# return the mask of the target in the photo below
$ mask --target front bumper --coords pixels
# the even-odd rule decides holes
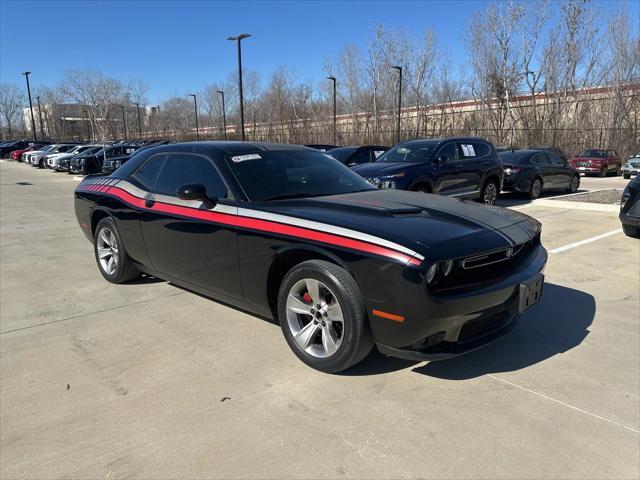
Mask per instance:
[[[70,165],[69,170],[70,173],[76,174],[83,175],[86,173],[85,166],[83,165]]]
[[[623,169],[623,174],[631,176],[640,174],[640,169]]]
[[[584,167],[580,166],[574,166],[575,169],[580,173],[586,174],[589,173],[596,173],[598,174],[602,172],[606,167],[602,166],[599,167],[595,166]]]
[[[533,290],[529,285],[538,285],[538,295],[542,292],[543,277],[542,273],[547,259],[547,251],[540,245],[537,253],[527,266],[487,288],[477,291],[449,297],[434,297],[430,306],[421,313],[421,318],[407,319],[406,325],[397,327],[411,330],[397,333],[402,336],[402,341],[395,341],[391,345],[375,334],[377,349],[383,353],[402,358],[419,361],[430,361],[446,359],[470,352],[487,345],[507,334],[514,328],[519,317],[524,310],[523,302]]]

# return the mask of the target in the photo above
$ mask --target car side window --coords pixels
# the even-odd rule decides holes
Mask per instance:
[[[547,156],[543,153],[538,153],[531,158],[531,162],[538,165],[544,165],[548,163]]]
[[[549,161],[552,165],[561,166],[565,165],[564,164],[564,163],[559,157],[552,153],[547,152],[546,156],[548,157]]]
[[[458,156],[456,150],[456,142],[450,142],[441,147],[436,157],[446,157],[448,161],[454,161],[458,160]]]
[[[474,143],[470,142],[462,142],[457,144],[457,149],[458,159],[463,160],[475,158],[478,156]]]
[[[202,184],[206,187],[207,195],[211,197],[224,198],[227,196],[227,189],[223,181],[210,160],[204,156],[182,153],[169,153],[157,180],[154,190],[159,193],[167,195],[175,196],[178,187],[187,184]]]
[[[371,162],[370,151],[366,149],[361,149],[357,151],[348,159],[347,164],[350,165],[367,163]]]
[[[154,189],[158,174],[167,156],[166,154],[158,154],[149,159],[132,174],[132,178],[146,190],[151,191]]]
[[[374,161],[383,154],[385,153],[385,150],[373,150],[372,155],[373,153],[373,159]]]

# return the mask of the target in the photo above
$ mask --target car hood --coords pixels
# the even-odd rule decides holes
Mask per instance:
[[[540,223],[528,216],[512,210],[459,200],[443,196],[398,190],[386,189],[323,197],[263,202],[253,204],[260,210],[354,230],[405,246],[431,260],[463,257],[474,253],[513,246],[526,242],[540,232]]]
[[[576,157],[570,160],[573,162],[578,161],[596,161],[600,162],[608,160],[606,158],[596,157]]]
[[[423,163],[403,162],[373,162],[371,163],[362,164],[353,168],[353,170],[363,177],[371,177],[391,175],[405,171],[410,168],[417,165],[421,165]]]

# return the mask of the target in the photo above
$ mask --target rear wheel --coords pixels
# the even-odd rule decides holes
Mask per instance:
[[[620,165],[618,165],[616,171],[616,176],[618,176],[622,175],[622,166]]]
[[[536,178],[535,178],[531,186],[529,193],[529,198],[531,199],[535,199],[539,197],[542,191],[542,183],[541,179],[538,177]]]
[[[281,284],[278,296],[278,316],[284,336],[289,346],[297,357],[312,368],[329,373],[337,373],[350,367],[364,359],[373,347],[373,342],[369,329],[366,313],[358,286],[353,278],[343,269],[329,262],[318,260],[312,260],[301,263],[288,272]]]
[[[110,217],[106,217],[99,222],[96,228],[94,239],[94,253],[100,271],[104,278],[110,282],[118,284],[127,282],[140,276],[140,272],[135,266],[126,251],[114,221]]]
[[[606,165],[605,168],[604,166],[600,172],[600,177],[606,177],[608,172]]]
[[[631,177],[631,175],[629,174],[625,174],[627,173],[623,174],[623,178],[626,179],[630,179]]]
[[[498,187],[496,183],[492,181],[488,181],[484,186],[481,193],[480,200],[486,205],[495,205],[498,197]]]
[[[431,190],[429,186],[424,184],[418,184],[412,188],[412,191],[420,192],[425,193],[431,193]]]
[[[640,238],[640,228],[636,226],[629,225],[623,224],[622,226],[624,234],[630,237],[635,238]]]

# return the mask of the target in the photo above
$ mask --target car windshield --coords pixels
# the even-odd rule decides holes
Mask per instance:
[[[591,149],[589,150],[584,150],[577,156],[583,158],[587,157],[606,158],[607,156],[606,150],[603,150]]]
[[[227,162],[237,180],[249,199],[253,201],[259,201],[334,195],[375,189],[360,176],[338,161],[326,154],[308,150],[285,150],[233,155],[227,158]]]
[[[342,147],[338,148],[332,149],[326,152],[330,155],[334,158],[344,163],[345,163],[348,158],[356,151],[356,147]]]
[[[40,149],[40,151],[42,151],[46,152],[51,151],[57,146],[53,145],[49,145]]]
[[[434,155],[437,144],[437,142],[413,142],[409,144],[398,145],[389,150],[378,158],[376,162],[423,162],[430,161]]]

